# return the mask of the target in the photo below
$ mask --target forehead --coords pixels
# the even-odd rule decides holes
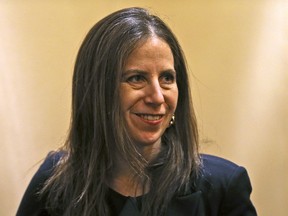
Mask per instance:
[[[152,36],[147,39],[147,40],[139,42],[138,46],[129,54],[126,60],[124,65],[126,66],[135,63],[133,64],[137,63],[141,64],[141,62],[146,61],[151,61],[156,63],[158,61],[169,61],[173,63],[174,65],[174,58],[170,47],[167,42],[160,38],[156,36]]]

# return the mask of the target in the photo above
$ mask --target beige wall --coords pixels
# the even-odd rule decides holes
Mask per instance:
[[[0,215],[14,215],[22,195],[35,170],[39,166],[38,162],[52,149],[56,148],[64,142],[69,123],[71,78],[74,60],[78,47],[89,28],[100,18],[117,9],[130,6],[142,6],[150,8],[166,20],[175,32],[184,48],[191,71],[191,78],[202,140],[202,151],[226,157],[247,168],[254,187],[252,197],[260,216],[272,215],[283,216],[287,213],[288,187],[288,140],[287,136],[288,110],[288,63],[287,55],[288,31],[287,0],[216,0],[206,1],[202,0],[170,1],[135,1],[91,1],[66,1],[62,0],[38,1],[2,0],[0,4],[0,155]]]

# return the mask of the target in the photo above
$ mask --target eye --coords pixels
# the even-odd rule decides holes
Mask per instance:
[[[126,83],[130,85],[132,88],[136,89],[140,89],[144,87],[146,85],[147,81],[144,75],[140,74],[131,74],[129,75],[124,79]]]
[[[166,72],[162,74],[160,78],[161,78],[161,83],[166,84],[173,84],[175,81],[175,74],[170,72]]]
[[[144,77],[141,75],[133,75],[129,77],[128,77],[126,81],[129,83],[133,83],[131,84],[136,83],[134,84],[139,83],[140,83],[145,81],[145,77]]]

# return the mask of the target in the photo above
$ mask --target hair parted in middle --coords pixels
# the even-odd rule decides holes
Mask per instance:
[[[61,208],[65,215],[109,215],[109,209],[106,201],[108,188],[107,183],[107,178],[112,170],[115,163],[115,154],[120,154],[129,164],[137,176],[150,182],[150,189],[142,204],[141,215],[163,215],[169,202],[174,196],[187,193],[191,184],[191,178],[197,174],[199,165],[197,126],[191,99],[188,75],[185,59],[181,48],[176,38],[170,29],[159,17],[152,15],[145,9],[134,7],[114,12],[96,23],[88,33],[82,44],[78,53],[74,68],[72,98],[72,113],[70,131],[65,147],[66,154],[58,165],[53,176],[47,182],[44,192],[48,192],[49,205],[51,209],[59,209],[59,200],[61,200]],[[169,46],[173,54],[177,85],[179,93],[177,107],[175,111],[175,123],[166,129],[162,137],[162,143],[164,147],[158,158],[151,162],[147,162],[134,145],[127,131],[121,112],[119,90],[125,62],[131,52],[150,38],[155,36],[166,42]],[[162,165],[155,169],[150,169],[153,165],[159,164],[160,160]]]

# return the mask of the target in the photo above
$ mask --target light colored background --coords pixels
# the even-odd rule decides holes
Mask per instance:
[[[254,190],[252,196],[260,216],[286,216],[288,208],[288,175],[287,171],[288,155],[288,105],[288,48],[288,17],[287,0],[194,0],[170,1],[164,0],[152,1],[112,0],[108,1],[52,0],[48,1],[26,0],[0,0],[0,160],[0,216],[14,215],[26,187],[39,164],[49,151],[58,147],[64,142],[69,124],[71,79],[74,61],[79,45],[90,27],[102,17],[120,8],[132,6],[141,6],[150,8],[165,20],[172,28],[178,37],[184,49],[191,72],[192,89],[199,122],[202,141],[202,151],[222,156],[246,167],[250,175]]]

